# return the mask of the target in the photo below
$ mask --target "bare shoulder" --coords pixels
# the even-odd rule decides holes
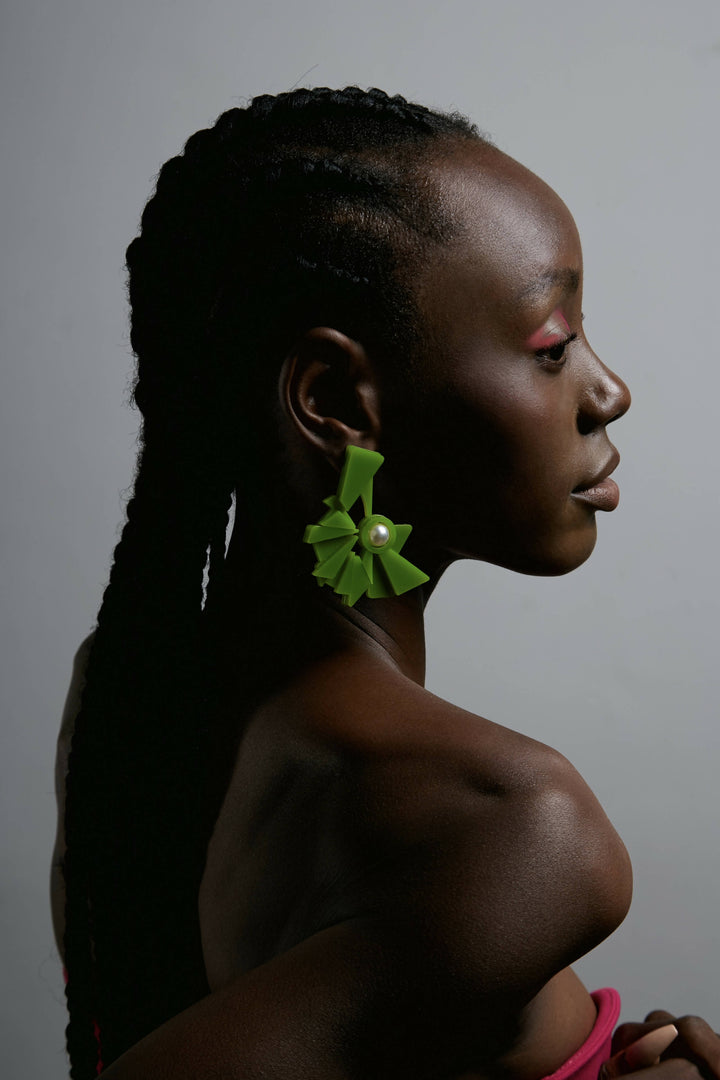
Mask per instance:
[[[630,902],[631,876],[626,850],[588,785],[565,757],[546,745],[448,703],[411,683],[379,681],[343,704],[343,719],[334,730],[344,749],[337,785],[338,821],[354,867],[366,866],[366,876],[353,882],[354,895],[374,911],[390,912],[396,903],[398,918],[413,916],[437,936],[438,948],[453,954],[445,968],[467,965],[473,956],[478,982],[486,986],[526,970],[528,981],[539,975],[540,985],[602,940],[622,921]]]
[[[574,806],[577,815],[606,825],[607,817],[586,782],[566,757],[546,744],[448,702],[407,679],[391,672],[383,678],[370,671],[358,675],[355,683],[330,687],[330,702],[320,702],[314,692],[304,714],[311,719],[305,728],[336,749],[357,775],[358,785],[350,789],[391,813],[437,817],[437,800],[451,799],[459,812],[485,812],[500,802],[506,810],[515,805],[527,818],[548,817],[560,824],[564,816],[558,812],[561,802]]]

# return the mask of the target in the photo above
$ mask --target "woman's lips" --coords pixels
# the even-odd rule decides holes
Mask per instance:
[[[610,478],[620,461],[620,455],[616,448],[610,445],[610,458],[592,474],[586,476],[572,492],[570,496],[596,510],[611,511],[615,510],[619,502],[619,490],[615,481]]]
[[[586,489],[575,490],[571,493],[571,497],[601,511],[614,511],[619,503],[619,488],[615,481],[608,477]]]

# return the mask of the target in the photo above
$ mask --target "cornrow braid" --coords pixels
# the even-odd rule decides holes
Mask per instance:
[[[233,108],[188,140],[182,154],[164,164],[142,218],[140,235],[127,248],[132,347],[138,363],[133,397],[142,414],[141,451],[124,527],[100,608],[69,759],[66,799],[66,886],[67,1040],[73,1080],[95,1077],[99,1064],[95,1024],[99,1026],[102,1063],[106,1066],[142,1036],[207,993],[197,913],[197,897],[211,824],[203,802],[203,766],[214,713],[212,613],[222,593],[228,507],[234,490],[240,499],[245,483],[238,463],[247,455],[261,467],[259,448],[271,425],[270,388],[292,338],[312,325],[336,325],[407,361],[418,321],[405,277],[423,250],[451,235],[453,224],[420,182],[424,157],[441,141],[479,138],[476,129],[460,116],[439,113],[376,90],[322,88],[255,97],[245,109]],[[203,610],[203,577],[210,559],[206,601]]]

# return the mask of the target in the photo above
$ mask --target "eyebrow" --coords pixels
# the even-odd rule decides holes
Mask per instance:
[[[580,282],[580,275],[578,271],[572,268],[564,268],[556,270],[550,270],[542,274],[518,294],[517,300],[526,299],[562,285],[565,291],[574,292],[578,290]]]

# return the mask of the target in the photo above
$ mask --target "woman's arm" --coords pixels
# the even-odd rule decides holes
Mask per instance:
[[[373,1000],[386,984],[387,970],[380,945],[370,926],[360,921],[328,929],[202,1001],[153,1032],[102,1073],[109,1080],[292,1080],[418,1080],[443,1076],[444,1080],[483,1080],[496,1077],[541,1076],[543,1070],[515,1070],[510,1062],[493,1062],[469,1071],[438,1071],[435,1054],[425,1057],[425,1040],[413,1041],[408,1028],[417,1025],[405,1015],[400,993],[384,1030],[389,1044],[378,1038],[372,1022],[378,1006]],[[659,1064],[621,1068],[609,1074],[648,1080],[715,1080],[720,1077],[720,1039],[700,1018],[688,1017],[675,1021],[681,1034]],[[624,1025],[619,1034],[632,1028],[633,1038],[670,1016],[659,1012],[663,1020],[644,1025]],[[443,1035],[439,1026],[427,1024],[432,1042]],[[496,1041],[496,1033],[482,1032],[490,1048]]]
[[[154,1031],[102,1073],[109,1080],[185,1080],[217,1077],[226,1080],[266,1080],[270,1079],[345,1080],[352,1076],[370,1077],[372,1071],[361,1071],[351,1057],[366,1042],[362,1029],[363,1018],[383,977],[382,949],[368,924],[361,920],[328,928],[214,993]],[[398,1043],[404,1036],[397,1032]]]
[[[65,787],[69,754],[75,720],[79,711],[88,657],[94,637],[94,631],[82,643],[75,654],[71,680],[63,712],[57,744],[55,767],[55,789],[58,812],[56,836],[51,865],[50,888],[52,921],[58,951],[64,963],[64,951],[65,889],[63,873],[63,863],[65,851],[64,819]]]
[[[585,1039],[593,1020],[563,1008],[567,995],[566,964],[597,941],[606,901],[596,867],[605,857],[604,838],[592,835],[582,797],[557,775],[555,784],[501,798],[482,794],[471,784],[437,785],[437,769],[416,762],[403,770],[369,770],[357,792],[351,793],[353,841],[379,853],[359,893],[358,915],[334,923],[212,994],[146,1037],[106,1071],[109,1080],[144,1080],[148,1078],[250,1080],[257,1078],[332,1080],[388,1080],[505,1075],[531,1080],[553,1071]],[[557,990],[553,1008],[546,998]],[[554,1022],[538,1024],[539,1015]]]
[[[394,928],[372,919],[357,919],[326,929],[214,993],[154,1031],[103,1072],[107,1080],[314,1080],[430,1080],[456,1078],[471,1080],[502,1076],[533,1080],[545,1073],[526,1050],[518,1067],[507,1049],[523,1037],[527,1012],[516,995],[482,993],[473,1007],[473,1026],[467,1031],[467,1005],[454,993],[448,998],[433,976],[392,937]]]

